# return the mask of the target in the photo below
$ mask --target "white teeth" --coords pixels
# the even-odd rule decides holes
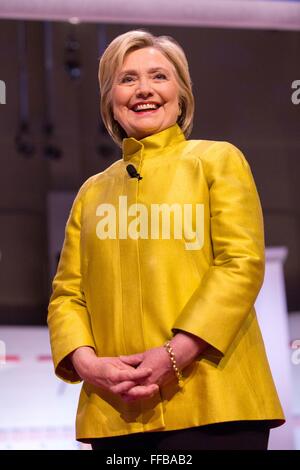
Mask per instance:
[[[134,107],[134,111],[137,111],[145,109],[157,109],[159,105],[153,104],[147,103],[149,104],[140,104]]]

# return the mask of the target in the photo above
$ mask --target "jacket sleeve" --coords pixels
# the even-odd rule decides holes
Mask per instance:
[[[262,211],[259,198],[250,168],[245,158],[239,149],[229,143],[219,141],[206,151],[201,159],[209,190],[210,220],[211,225],[210,230],[211,240],[206,242],[211,242],[213,251],[213,262],[203,277],[200,284],[181,312],[172,328],[173,333],[178,329],[187,331],[201,338],[211,345],[220,358],[226,353],[244,321],[254,304],[263,282],[265,262],[264,247],[264,232]]]
[[[53,282],[53,292],[50,300],[47,318],[50,336],[50,340],[55,371],[56,375],[60,378],[69,383],[79,383],[81,379],[76,372],[71,362],[67,357],[74,350],[82,346],[88,346],[95,348],[91,327],[89,315],[86,305],[85,297],[82,285],[82,266],[80,242],[81,234],[81,217],[83,185],[74,202],[66,225],[65,236],[64,242],[56,275]]]

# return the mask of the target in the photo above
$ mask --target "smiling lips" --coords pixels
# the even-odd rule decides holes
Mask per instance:
[[[161,105],[159,103],[153,102],[142,102],[138,103],[137,103],[130,109],[133,111],[138,113],[139,112],[143,112],[154,111],[158,109]]]

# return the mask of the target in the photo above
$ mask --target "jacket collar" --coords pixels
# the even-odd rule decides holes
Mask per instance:
[[[175,145],[186,140],[184,135],[179,125],[177,123],[172,126],[160,132],[146,137],[140,140],[138,140],[132,137],[124,138],[122,144],[122,156],[124,161],[127,161],[133,158],[138,154],[143,156],[143,159],[148,158],[161,154],[167,147]]]

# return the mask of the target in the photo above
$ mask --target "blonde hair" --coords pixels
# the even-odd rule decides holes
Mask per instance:
[[[181,113],[177,121],[186,137],[190,135],[192,128],[194,109],[194,99],[192,91],[192,85],[187,60],[184,52],[180,45],[171,37],[167,36],[155,36],[144,30],[133,30],[118,36],[110,43],[104,52],[100,60],[98,77],[101,95],[100,109],[103,122],[114,141],[121,147],[123,138],[127,136],[124,130],[114,118],[111,102],[111,92],[116,72],[122,65],[126,54],[135,50],[147,47],[153,47],[160,51],[173,65],[175,69],[175,73],[179,86],[180,103]]]

